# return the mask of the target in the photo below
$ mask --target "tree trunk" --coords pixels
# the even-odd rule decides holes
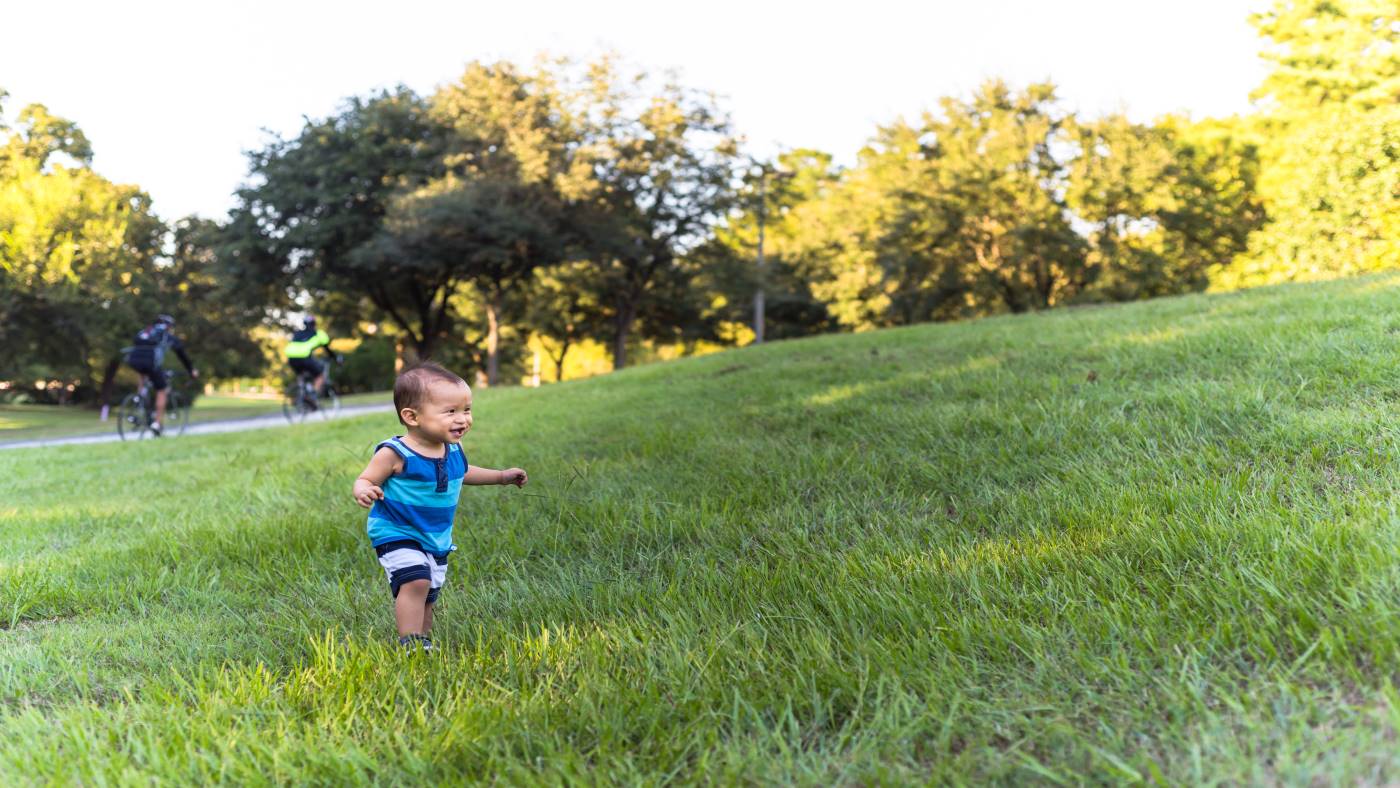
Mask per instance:
[[[637,308],[635,302],[629,302],[619,310],[618,314],[614,321],[615,325],[615,333],[612,351],[614,371],[622,369],[626,366],[626,344],[635,319]]]
[[[121,360],[119,356],[110,360],[104,370],[103,378],[100,389],[99,400],[101,404],[105,406],[111,404],[110,400],[115,380],[115,376],[120,367]]]
[[[417,359],[417,339],[411,339],[400,336],[395,342],[395,375],[400,374],[404,369],[413,365]]]
[[[430,358],[434,340],[428,337],[418,338],[410,336],[400,336],[396,341],[396,352],[395,369],[396,375],[405,368]]]
[[[488,325],[487,344],[487,386],[495,386],[498,379],[499,304],[499,295],[493,294],[486,299],[486,313]]]
[[[551,360],[555,361],[556,371],[555,382],[562,382],[563,378],[563,372],[565,359],[571,344],[568,340],[561,342],[561,348],[557,356],[551,355]]]

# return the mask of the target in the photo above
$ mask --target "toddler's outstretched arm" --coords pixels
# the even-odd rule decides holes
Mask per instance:
[[[475,466],[471,466],[463,480],[466,485],[503,485],[512,484],[522,488],[528,481],[528,477],[525,471],[519,468],[511,468],[503,470],[497,470]]]
[[[386,446],[380,448],[374,455],[364,471],[357,478],[353,485],[353,496],[357,504],[365,508],[371,508],[375,501],[384,499],[382,484],[392,475],[401,470],[402,460],[394,450]]]

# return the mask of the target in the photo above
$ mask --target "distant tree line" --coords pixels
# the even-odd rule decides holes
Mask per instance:
[[[179,313],[205,367],[216,376],[259,374],[273,329],[312,309],[339,334],[378,343],[377,358],[431,356],[496,381],[520,377],[527,338],[543,346],[556,369],[583,343],[600,343],[620,369],[644,346],[742,343],[751,337],[755,292],[764,293],[767,337],[780,338],[1261,284],[1396,267],[1400,253],[1400,9],[1375,0],[1282,0],[1253,20],[1276,67],[1255,95],[1258,113],[1200,121],[1174,115],[1139,124],[1120,114],[1091,118],[1064,110],[1051,83],[1021,87],[990,80],[966,98],[945,98],[922,116],[881,126],[848,168],[823,151],[796,148],[762,163],[747,157],[721,104],[714,97],[604,59],[597,62],[470,63],[459,79],[423,97],[405,87],[347,100],[337,112],[249,154],[249,177],[224,221],[160,222],[140,189],[108,183],[90,169],[91,146],[76,125],[31,105],[0,138],[0,379],[35,396],[34,380],[58,383],[46,396],[90,397],[110,388],[119,346],[150,313],[167,307]],[[765,264],[755,264],[761,224]]]
[[[150,197],[135,186],[112,183],[91,170],[92,147],[77,125],[36,104],[23,108],[13,125],[6,125],[0,112],[0,398],[24,397],[44,401],[90,400],[113,387],[122,348],[160,310],[180,313],[183,332],[199,337],[199,363],[214,376],[256,374],[266,363],[249,330],[262,320],[262,305],[231,297],[211,249],[221,230],[215,223],[191,218],[169,226],[152,212]],[[7,94],[0,90],[0,110]]]
[[[219,253],[231,271],[275,308],[291,308],[308,300],[347,332],[367,323],[392,327],[405,357],[431,356],[482,369],[491,383],[499,378],[504,341],[514,348],[528,331],[548,335],[562,352],[583,336],[606,342],[616,367],[626,365],[630,345],[638,339],[663,341],[714,334],[707,296],[689,286],[695,272],[690,253],[710,237],[733,205],[737,149],[728,121],[709,96],[631,72],[605,59],[580,70],[557,62],[526,70],[509,63],[471,63],[460,79],[425,98],[403,88],[349,101],[336,116],[309,122],[299,135],[251,154],[250,184],[240,191]]]

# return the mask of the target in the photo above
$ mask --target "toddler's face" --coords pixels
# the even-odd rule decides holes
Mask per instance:
[[[472,425],[472,391],[465,385],[447,381],[436,380],[429,384],[427,395],[418,408],[414,409],[416,423],[409,423],[422,437],[433,442],[458,443]]]

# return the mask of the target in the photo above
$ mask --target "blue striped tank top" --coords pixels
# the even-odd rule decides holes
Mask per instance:
[[[442,557],[453,549],[452,526],[461,486],[468,467],[465,453],[458,444],[447,444],[444,456],[440,458],[426,457],[409,448],[398,436],[376,445],[375,452],[387,446],[399,454],[404,464],[402,471],[393,475],[382,485],[384,499],[375,502],[368,515],[367,530],[373,546],[406,539],[418,542],[426,551]]]

